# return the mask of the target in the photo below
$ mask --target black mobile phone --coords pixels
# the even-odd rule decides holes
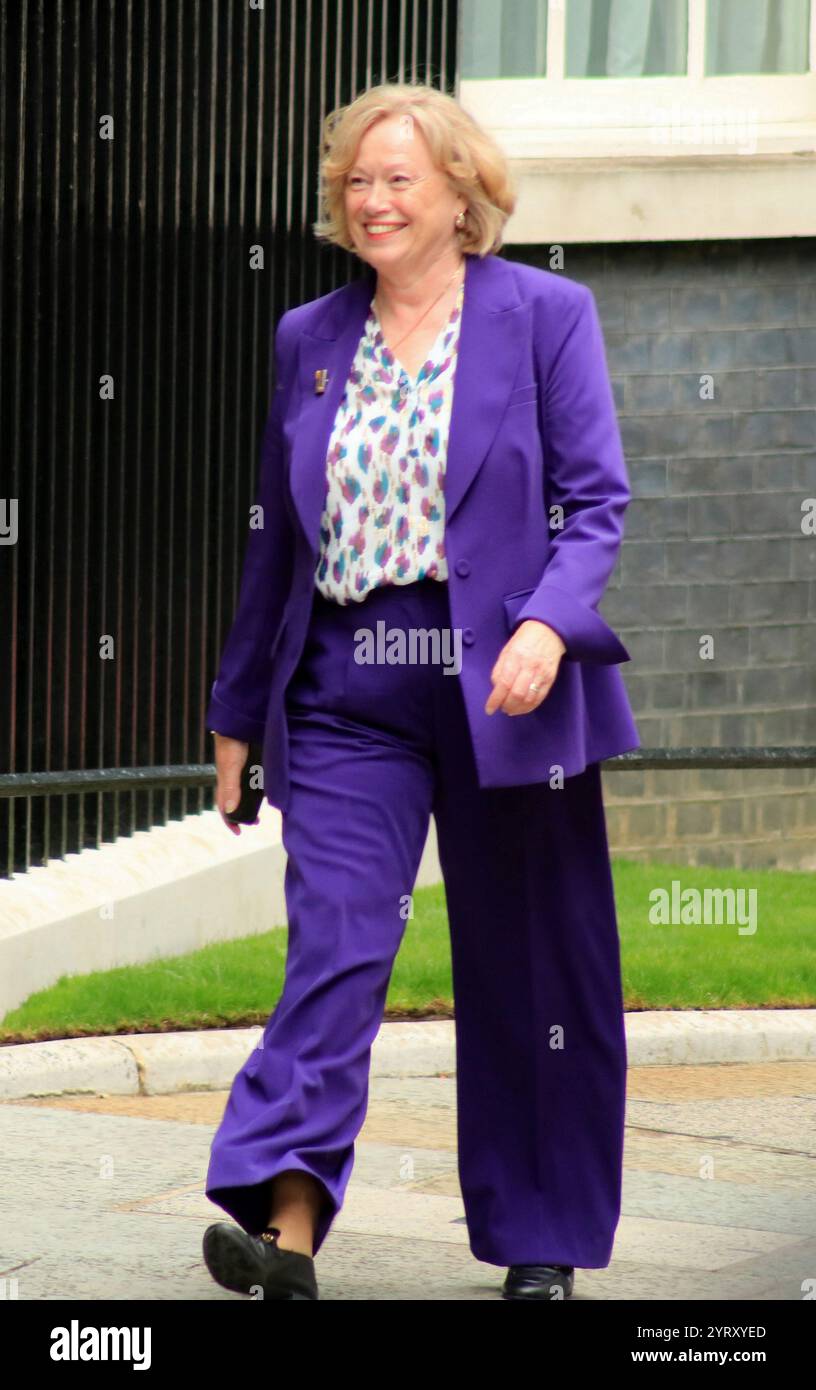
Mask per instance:
[[[251,742],[249,746],[248,756],[241,775],[241,794],[238,806],[230,813],[224,812],[225,819],[232,824],[252,824],[257,821],[261,804],[264,798],[264,785],[254,787],[250,785],[251,776],[254,768],[261,768],[261,782],[263,782],[262,758],[263,754],[262,744]]]

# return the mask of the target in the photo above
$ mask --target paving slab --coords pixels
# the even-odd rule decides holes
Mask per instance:
[[[611,1265],[605,1270],[577,1270],[574,1300],[801,1301],[816,1272],[816,1133],[816,1061],[629,1068],[623,1209]],[[16,1297],[28,1300],[242,1300],[212,1282],[200,1254],[205,1225],[226,1215],[203,1194],[210,1142],[227,1100],[226,1090],[168,1095],[92,1095],[9,1100],[0,1103],[0,1169],[4,1190],[4,1221],[0,1230],[0,1276],[16,1281]],[[457,1173],[455,1077],[371,1077],[367,1118],[356,1145],[356,1161],[345,1202],[316,1261],[321,1300],[499,1301],[504,1269],[475,1260],[470,1251]]]

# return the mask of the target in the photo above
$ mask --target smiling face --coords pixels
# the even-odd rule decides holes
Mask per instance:
[[[358,254],[378,271],[398,268],[419,272],[448,253],[459,254],[453,219],[466,205],[464,198],[454,192],[445,174],[435,166],[422,130],[409,113],[384,118],[368,129],[358,145],[355,162],[346,176],[345,206],[350,234]]]

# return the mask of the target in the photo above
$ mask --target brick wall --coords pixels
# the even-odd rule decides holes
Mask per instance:
[[[816,744],[816,537],[802,533],[802,499],[816,497],[816,238],[800,239],[564,247],[563,273],[590,286],[598,302],[633,493],[619,562],[600,608],[633,656],[622,668],[644,746]],[[816,868],[816,770],[605,772],[611,844],[629,858],[698,863]],[[507,255],[550,269],[549,247],[511,247]],[[713,638],[713,657],[705,660],[700,645],[705,634]],[[700,398],[706,376],[712,378],[713,398]]]

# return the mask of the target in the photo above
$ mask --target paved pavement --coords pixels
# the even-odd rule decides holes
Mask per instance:
[[[574,1300],[802,1300],[804,1281],[816,1279],[816,1059],[686,1065],[632,1065],[629,1074],[623,1211],[612,1263],[605,1270],[577,1270]],[[226,1217],[203,1193],[211,1136],[222,1114],[226,1090],[158,1095],[136,1094],[18,1098],[0,1102],[0,1150],[5,1215],[0,1230],[0,1276],[18,1283],[6,1293],[27,1300],[242,1300],[213,1283],[200,1256],[205,1225]],[[357,1143],[355,1166],[344,1205],[316,1261],[321,1300],[498,1300],[504,1269],[476,1261],[470,1253],[456,1168],[454,1075],[394,1076],[371,1074],[368,1116]]]

